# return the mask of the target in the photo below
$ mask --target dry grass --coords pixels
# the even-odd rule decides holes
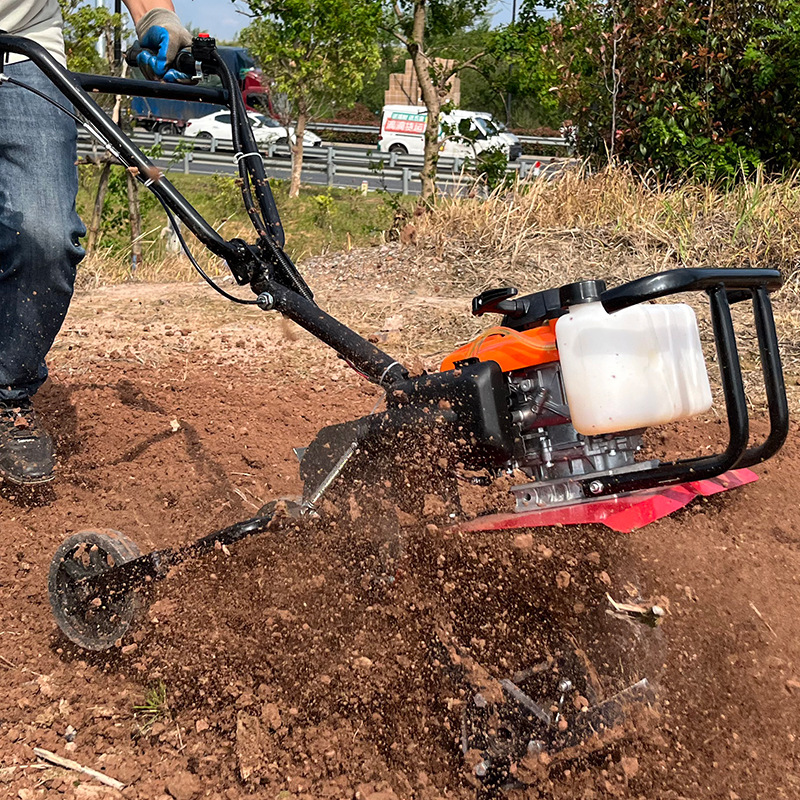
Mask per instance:
[[[563,252],[563,242],[571,243],[573,251],[601,262],[608,278],[626,279],[642,274],[642,264],[654,269],[695,266],[734,267],[776,267],[785,270],[789,279],[796,281],[800,251],[800,177],[768,182],[761,174],[727,192],[698,184],[651,188],[626,168],[616,168],[589,175],[578,169],[565,171],[555,180],[520,184],[513,192],[497,192],[487,200],[441,200],[433,214],[419,220],[418,241],[444,258],[457,258],[462,271],[473,268],[476,286],[487,280],[487,261],[507,275],[541,279],[586,276],[586,263],[553,264],[547,253],[553,246]]]
[[[785,360],[794,368],[800,363],[800,175],[779,181],[768,181],[760,174],[728,191],[692,184],[652,188],[625,168],[614,168],[590,176],[577,169],[565,172],[555,181],[524,184],[509,192],[496,193],[487,200],[443,199],[431,215],[420,218],[417,224],[417,247],[449,266],[441,289],[454,294],[476,293],[491,286],[514,285],[525,291],[559,285],[584,278],[602,278],[614,285],[656,271],[681,267],[768,267],[782,270],[787,284],[773,299]]]
[[[87,291],[105,285],[113,285],[133,280],[139,282],[196,282],[200,278],[184,253],[167,254],[158,230],[143,238],[143,260],[135,273],[131,274],[131,251],[129,247],[121,251],[108,248],[101,248],[84,259],[79,268],[75,287],[80,291]],[[186,235],[188,245],[193,255],[207,274],[216,279],[229,276],[230,272],[223,260],[213,255],[190,235]],[[235,223],[221,232],[228,238],[241,237],[247,238],[249,234],[245,226]]]

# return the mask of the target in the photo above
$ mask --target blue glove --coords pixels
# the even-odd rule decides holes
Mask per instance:
[[[163,8],[155,8],[143,15],[136,24],[136,32],[142,49],[137,58],[137,64],[147,80],[164,80],[168,82],[190,81],[190,76],[171,67],[179,51],[192,45],[192,38],[175,13]]]

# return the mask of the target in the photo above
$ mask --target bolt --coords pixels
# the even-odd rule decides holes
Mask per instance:
[[[256,301],[257,305],[263,310],[265,311],[273,309],[274,305],[274,297],[268,292],[262,292],[257,296]]]
[[[603,483],[598,480],[592,480],[589,485],[589,492],[594,495],[600,494],[603,489]]]
[[[568,692],[572,690],[573,686],[572,682],[568,678],[564,678],[559,682],[558,687],[559,691],[563,693]]]

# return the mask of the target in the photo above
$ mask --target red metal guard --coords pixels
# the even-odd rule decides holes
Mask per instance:
[[[756,481],[759,477],[749,469],[734,469],[714,478],[655,489],[643,490],[609,498],[553,508],[544,508],[521,513],[512,512],[479,517],[457,526],[462,531],[495,530],[550,526],[558,524],[567,525],[601,523],[615,531],[627,533],[639,529],[684,507],[698,496],[709,496]]]

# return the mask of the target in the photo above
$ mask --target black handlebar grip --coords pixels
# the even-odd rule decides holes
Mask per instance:
[[[191,77],[196,73],[195,65],[195,61],[190,48],[179,51],[171,67]],[[138,55],[142,52],[143,49],[137,40],[128,50],[125,55],[126,62],[132,67],[136,67]]]
[[[125,53],[125,59],[128,65],[132,67],[137,66],[137,59],[139,54],[142,50],[141,46],[137,40]]]

